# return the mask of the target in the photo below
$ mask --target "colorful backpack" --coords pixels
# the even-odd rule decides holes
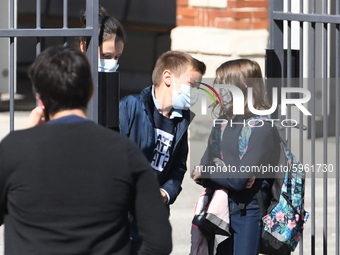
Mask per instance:
[[[262,238],[260,252],[266,254],[286,255],[295,250],[298,243],[301,238],[302,232],[309,215],[304,209],[305,175],[305,171],[302,164],[290,151],[280,136],[278,130],[274,124],[274,128],[275,140],[280,144],[280,154],[277,166],[284,166],[290,171],[278,171],[275,175],[271,191],[273,195],[269,206],[266,210],[262,197],[261,190],[257,194],[257,198],[261,209],[263,224],[261,236]],[[254,126],[261,121],[269,121],[268,116],[257,116],[246,120],[246,125],[242,129],[239,138],[239,154],[240,160],[244,156],[247,150],[250,137],[254,129]],[[224,128],[217,126],[212,131],[211,139],[212,149],[216,156],[222,140]]]

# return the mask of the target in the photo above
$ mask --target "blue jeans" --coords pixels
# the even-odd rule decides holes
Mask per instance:
[[[262,222],[261,217],[261,213],[256,197],[247,205],[245,209],[240,210],[238,205],[229,198],[230,222],[231,232],[232,236],[222,243],[217,247],[217,255],[257,255],[259,250],[261,233]]]

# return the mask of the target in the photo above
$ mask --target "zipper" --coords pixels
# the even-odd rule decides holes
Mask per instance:
[[[295,213],[299,215],[299,218],[298,222],[296,222],[298,230],[302,232],[302,227],[304,223],[305,212],[302,208],[301,211],[301,213],[298,213],[297,209],[293,206],[291,201],[290,201],[287,193],[283,192],[282,195],[290,206],[292,207]]]
[[[296,214],[298,214],[301,218],[300,212],[299,214],[296,208],[295,208],[289,198],[287,193],[285,192],[283,192],[282,195],[290,206],[292,207],[295,213]]]

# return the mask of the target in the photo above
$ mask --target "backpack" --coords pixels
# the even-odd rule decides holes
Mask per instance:
[[[302,164],[291,152],[287,147],[286,144],[280,136],[277,127],[273,125],[275,140],[280,146],[280,152],[278,166],[282,166],[289,170],[288,172],[281,171],[275,172],[275,174],[271,190],[272,198],[268,207],[266,210],[262,197],[261,190],[257,193],[257,197],[261,211],[263,223],[261,237],[261,247],[260,252],[266,254],[286,255],[295,250],[298,243],[301,238],[302,232],[309,215],[304,209],[305,175],[306,174]],[[250,137],[254,129],[254,126],[261,121],[271,121],[267,116],[256,116],[246,120],[246,123],[253,122],[242,128],[239,138],[239,154],[240,160],[244,156],[247,150]],[[224,128],[218,127],[212,131],[212,141],[214,154],[217,155],[223,135]]]

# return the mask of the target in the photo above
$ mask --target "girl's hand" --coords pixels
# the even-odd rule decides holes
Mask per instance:
[[[197,166],[195,166],[194,169],[191,170],[190,175],[193,180],[198,184],[200,183],[201,173],[201,167],[204,167],[201,165]]]
[[[248,189],[252,187],[255,181],[255,176],[252,176],[248,181],[246,188]]]

